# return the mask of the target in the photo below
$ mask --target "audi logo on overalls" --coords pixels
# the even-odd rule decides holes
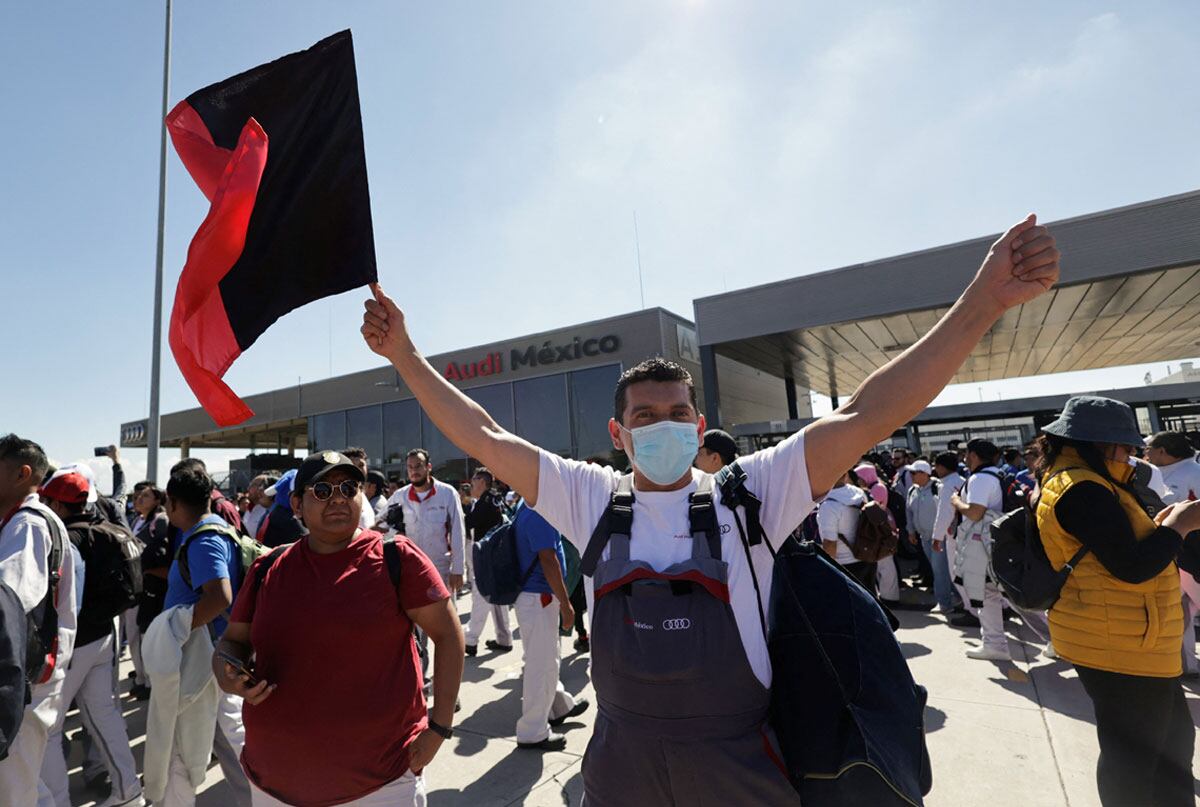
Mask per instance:
[[[665,619],[663,625],[663,630],[682,630],[690,628],[691,624],[691,620],[687,618]]]

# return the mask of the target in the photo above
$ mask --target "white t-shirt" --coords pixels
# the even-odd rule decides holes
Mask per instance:
[[[823,543],[836,542],[837,546],[835,560],[842,565],[852,564],[857,562],[852,550],[858,526],[862,506],[866,498],[862,490],[852,485],[844,485],[833,488],[820,503],[817,513],[817,525],[820,538]],[[840,534],[845,540],[839,539]]]
[[[999,514],[1003,512],[1003,490],[1000,479],[995,475],[1001,472],[993,466],[986,466],[971,474],[967,479],[960,497],[968,505],[983,505],[987,511]],[[964,515],[960,524],[958,538],[961,539],[968,535],[988,534],[986,528],[989,519],[986,515],[979,521],[973,521]]]
[[[933,539],[937,541],[943,541],[950,536],[955,511],[951,502],[951,497],[960,490],[963,482],[962,478],[956,471],[940,478],[940,489],[937,513],[932,533]]]
[[[359,529],[369,529],[375,526],[376,522],[376,511],[364,491],[360,489],[358,496],[361,509],[360,516]]]
[[[566,459],[541,450],[538,497],[535,510],[583,552],[618,483],[620,473],[607,467]],[[747,475],[746,487],[762,500],[761,523],[768,540],[777,548],[814,508],[807,472],[802,432],[777,445],[738,460]],[[693,468],[693,482],[680,490],[665,492],[634,491],[633,523],[630,550],[631,559],[647,562],[656,572],[691,558],[692,541],[688,520],[688,498],[704,473]],[[721,532],[722,559],[728,564],[728,583],[732,609],[751,668],[764,686],[770,687],[771,667],[760,621],[753,582],[732,511],[718,504],[716,510]],[[770,590],[772,558],[766,545],[750,549],[766,610]],[[589,612],[594,613],[592,580],[585,577]]]
[[[1164,503],[1169,504],[1186,501],[1190,499],[1200,499],[1200,464],[1189,459],[1184,459],[1169,465],[1159,467],[1165,484],[1169,490],[1169,495],[1163,497]]]
[[[243,526],[247,531],[248,535],[252,537],[256,537],[258,529],[261,525],[263,519],[268,512],[268,508],[256,503],[242,518]]]
[[[26,612],[32,611],[46,595],[48,584],[48,562],[51,545],[51,536],[43,518],[28,512],[17,512],[0,530],[0,581],[8,585],[18,596]],[[46,518],[58,521],[63,539],[63,559],[56,610],[58,614],[58,655],[55,670],[49,682],[43,686],[52,686],[64,678],[73,648],[77,625],[74,550],[65,528],[55,515],[42,508]],[[21,503],[22,507],[39,502],[38,494],[31,494]]]

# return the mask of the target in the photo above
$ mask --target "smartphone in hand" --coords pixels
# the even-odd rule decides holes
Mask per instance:
[[[219,658],[234,669],[238,673],[248,677],[246,684],[249,688],[254,686],[259,682],[251,669],[247,667],[244,661],[234,656],[223,651],[216,651]]]

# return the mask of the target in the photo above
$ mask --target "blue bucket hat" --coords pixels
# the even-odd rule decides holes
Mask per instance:
[[[1143,445],[1144,439],[1139,430],[1136,417],[1132,408],[1124,402],[1099,396],[1081,395],[1071,397],[1066,403],[1058,419],[1043,428],[1045,433],[1079,441],[1127,445]]]

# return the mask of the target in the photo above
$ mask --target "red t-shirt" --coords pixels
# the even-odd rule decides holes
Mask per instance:
[[[425,555],[407,539],[396,538],[402,559],[399,591],[393,586],[386,567],[380,533],[365,530],[338,553],[324,555],[313,552],[302,538],[278,556],[257,590],[250,582],[257,571],[252,567],[234,605],[231,622],[250,623],[256,675],[278,686],[271,696],[259,705],[244,704],[245,744],[241,759],[249,777],[259,788],[290,804],[312,807],[338,804],[365,796],[408,772],[410,743],[428,726],[420,663],[406,610],[422,607],[450,597],[437,571]]]

